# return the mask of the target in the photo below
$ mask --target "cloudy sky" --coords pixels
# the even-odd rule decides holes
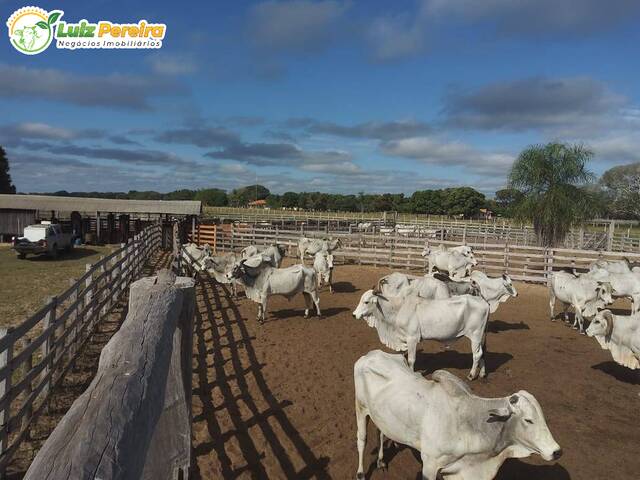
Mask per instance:
[[[39,56],[25,56],[12,49],[5,35],[0,49],[0,143],[8,152],[13,179],[19,191],[91,190],[108,191],[218,187],[229,189],[258,181],[274,191],[402,192],[467,184],[489,194],[504,186],[509,167],[519,150],[533,143],[557,140],[586,143],[596,154],[591,168],[599,173],[616,164],[640,161],[639,1],[635,0],[467,0],[349,1],[329,0],[168,2],[148,1],[65,1],[37,3],[46,10],[63,9],[66,21],[105,20],[136,23],[140,19],[168,24],[163,48],[157,51],[57,50],[53,45]],[[26,3],[0,0],[4,20]]]

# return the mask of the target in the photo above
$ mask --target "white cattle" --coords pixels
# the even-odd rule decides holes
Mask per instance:
[[[194,243],[189,243],[184,245],[183,245],[181,253],[182,261],[192,266],[197,271],[202,271],[205,267],[205,260],[212,255],[212,249],[207,243],[201,247]]]
[[[235,281],[230,281],[227,275],[230,273],[238,259],[234,253],[215,256],[210,256],[204,259],[204,268],[218,283],[225,284],[231,284],[232,288],[233,296],[237,297],[237,285]]]
[[[611,283],[613,297],[625,297],[630,299],[632,303],[631,308],[631,313],[634,314],[640,310],[640,271],[631,270],[621,273],[614,273],[604,268],[596,267],[586,275],[598,281]]]
[[[619,364],[632,369],[640,369],[640,315],[623,316],[619,315],[615,315],[609,310],[605,310],[598,313],[591,323],[586,332],[588,336],[596,338],[602,348],[606,350],[610,350],[614,361]]]
[[[370,289],[363,294],[357,307],[353,314],[356,319],[364,319],[370,327],[376,328],[380,341],[388,347],[396,351],[407,351],[409,365],[413,368],[415,362],[417,345],[423,338],[449,343],[458,338],[466,337],[470,340],[473,358],[473,365],[468,377],[472,380],[478,377],[478,371],[482,377],[486,376],[484,357],[486,330],[489,314],[489,307],[486,301],[478,297],[465,295],[436,300],[424,300],[417,296],[399,297],[386,297]]]
[[[273,266],[279,269],[286,254],[286,250],[280,244],[274,244],[262,249],[254,245],[249,246],[244,248],[241,252],[241,258],[245,259],[256,255],[259,253],[268,256],[272,259],[272,266]]]
[[[579,328],[582,333],[584,331],[583,322],[583,317],[591,317],[595,315],[599,308],[603,308],[612,302],[612,289],[611,284],[604,282],[600,282],[592,278],[588,275],[582,275],[578,276],[564,271],[553,272],[550,278],[549,288],[550,296],[550,317],[553,322],[555,319],[554,312],[555,300],[558,299],[563,305],[563,313],[566,322],[567,318],[567,310],[569,306],[573,306],[575,313],[574,328]]]
[[[593,263],[588,267],[590,272],[603,269],[611,273],[627,273],[631,271],[631,269],[628,259],[622,260],[609,261],[605,260],[598,260]]]
[[[511,279],[506,273],[499,277],[489,277],[483,272],[474,270],[471,274],[471,279],[479,286],[480,294],[490,305],[490,312],[494,313],[497,309],[500,303],[507,301],[511,297],[517,297],[518,293],[512,283]]]
[[[450,294],[446,284],[438,279],[428,276],[419,276],[406,274],[398,272],[395,272],[380,279],[378,283],[378,289],[384,296],[389,297],[412,295],[417,295],[425,299],[441,299],[450,298]]]
[[[298,242],[298,249],[301,261],[304,265],[304,255],[309,254],[313,256],[320,251],[325,251],[328,253],[332,253],[337,249],[341,247],[341,239],[312,239],[304,237],[301,237]]]
[[[378,468],[386,468],[383,455],[383,442],[386,437],[397,443],[406,445],[419,451],[422,462],[422,480],[492,480],[507,458],[524,458],[536,453],[549,462],[561,457],[562,451],[548,428],[541,406],[532,394],[523,390],[503,398],[484,398],[474,395],[465,382],[445,370],[437,370],[429,380],[412,371],[402,356],[375,350],[357,360],[354,366],[355,402],[357,430],[358,468],[356,478],[361,480],[365,478],[363,461],[367,430],[367,416],[381,432],[377,463]]]
[[[362,223],[358,223],[357,226],[358,231],[362,231],[365,232],[370,230],[371,228],[372,230],[373,224],[370,222],[360,222]]]
[[[248,298],[259,304],[257,317],[259,322],[263,324],[266,314],[268,297],[272,295],[283,295],[289,299],[299,293],[303,293],[306,305],[305,318],[308,318],[310,308],[315,305],[317,315],[321,316],[316,275],[314,270],[303,265],[296,265],[286,268],[276,268],[272,266],[273,258],[259,254],[247,259],[241,260],[235,264],[231,272],[227,274],[228,280],[236,280],[245,288],[245,292]]]
[[[322,287],[323,283],[327,284],[331,293],[333,293],[332,280],[332,274],[334,266],[334,259],[333,255],[323,251],[315,253],[313,267],[317,274],[318,288]]]
[[[447,275],[440,272],[433,272],[432,277],[445,283],[451,296],[462,295],[466,294],[473,295],[480,295],[480,290],[478,284],[470,278],[464,278],[458,281],[452,279]]]
[[[422,251],[422,256],[428,257],[428,274],[436,269],[440,271],[446,271],[452,279],[456,280],[469,275],[472,267],[477,265],[477,261],[473,255],[465,255],[455,250],[452,251],[444,249],[441,245],[442,248],[436,248],[431,250],[427,247]]]

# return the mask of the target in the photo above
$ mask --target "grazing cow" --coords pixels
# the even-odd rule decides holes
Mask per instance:
[[[239,260],[234,253],[227,254],[216,256],[211,256],[204,259],[204,269],[219,283],[224,284],[231,284],[232,288],[233,296],[237,298],[237,283],[234,281],[230,281],[227,275],[231,272],[236,262]]]
[[[268,256],[272,259],[272,266],[273,266],[279,269],[286,254],[285,248],[278,244],[275,243],[261,250],[257,246],[253,245],[244,248],[241,252],[241,258],[246,259],[256,255],[260,253],[261,254]]]
[[[312,239],[304,237],[300,237],[298,244],[298,248],[302,264],[304,264],[304,257],[305,253],[315,256],[316,253],[320,251],[325,251],[331,254],[337,249],[341,247],[341,239]]]
[[[354,365],[355,401],[357,429],[358,468],[356,478],[365,479],[363,460],[369,416],[380,432],[380,443],[377,462],[378,468],[386,468],[383,455],[383,441],[385,437],[418,450],[422,461],[422,479],[492,480],[507,458],[524,458],[536,453],[548,461],[558,460],[563,452],[549,430],[541,406],[533,395],[523,390],[504,398],[484,398],[474,395],[466,383],[444,370],[437,370],[429,380],[412,371],[402,356],[375,350],[358,359]]]
[[[364,319],[370,327],[376,328],[380,341],[388,347],[396,351],[407,351],[409,365],[413,368],[415,362],[417,345],[423,339],[429,339],[447,343],[464,336],[470,339],[473,358],[473,365],[468,377],[471,381],[477,377],[479,372],[482,377],[486,376],[484,357],[486,330],[489,314],[489,307],[486,301],[477,297],[466,295],[437,300],[424,300],[417,296],[399,297],[386,297],[373,290],[369,290],[363,294],[357,307],[353,314],[356,319]]]
[[[610,350],[614,361],[619,364],[632,369],[640,369],[640,314],[628,316],[615,315],[609,310],[604,310],[596,314],[586,332],[588,336],[596,338],[602,348],[606,350]]]
[[[439,271],[446,271],[452,279],[457,280],[469,275],[472,267],[477,265],[477,261],[473,255],[465,255],[455,250],[452,251],[444,249],[441,244],[440,248],[436,248],[431,250],[427,247],[422,251],[422,256],[428,257],[428,274],[436,269]]]
[[[479,286],[480,294],[490,305],[490,312],[494,313],[497,309],[500,303],[507,301],[511,297],[517,297],[518,293],[512,283],[511,279],[506,273],[499,277],[489,277],[483,272],[474,270],[471,274],[471,278]]]
[[[476,296],[480,294],[480,290],[478,284],[473,280],[469,278],[463,279],[459,281],[452,280],[449,276],[440,272],[433,272],[432,277],[445,283],[451,296],[463,295],[467,294]]]
[[[598,281],[611,283],[612,289],[612,295],[617,298],[624,297],[631,299],[631,313],[634,314],[640,310],[640,271],[630,270],[623,273],[613,273],[609,270],[600,267],[596,267],[586,275]]]
[[[332,274],[334,266],[334,259],[333,255],[321,250],[315,254],[313,267],[317,274],[318,288],[321,288],[324,283],[328,284],[330,292],[333,293],[332,280]]]
[[[205,268],[205,260],[212,256],[212,250],[208,243],[201,247],[194,243],[189,243],[184,245],[183,246],[183,250],[181,254],[183,262],[190,265],[198,272]]]
[[[446,284],[438,279],[427,276],[422,276],[410,275],[398,272],[395,272],[380,279],[378,283],[378,289],[385,297],[392,297],[412,295],[417,295],[425,299],[445,299],[451,296]]]
[[[247,259],[243,259],[236,263],[231,271],[227,276],[229,280],[236,280],[245,288],[245,292],[248,298],[259,304],[257,317],[259,322],[263,323],[266,316],[268,297],[272,295],[283,295],[289,299],[299,293],[303,293],[306,305],[305,318],[308,318],[310,308],[315,305],[317,315],[321,316],[316,275],[314,270],[303,265],[296,265],[285,268],[276,268],[272,266],[273,259],[261,253]]]
[[[566,322],[567,320],[567,310],[571,305],[575,311],[575,316],[573,328],[579,328],[580,332],[584,333],[583,317],[590,317],[594,316],[599,308],[603,308],[607,305],[613,303],[612,294],[612,288],[610,283],[597,281],[588,275],[582,275],[578,276],[564,271],[553,272],[550,278],[549,288],[550,296],[550,317],[553,322],[555,319],[554,313],[555,301],[557,299],[563,304],[563,314]]]

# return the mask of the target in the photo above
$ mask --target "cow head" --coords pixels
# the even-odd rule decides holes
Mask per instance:
[[[377,310],[380,308],[379,305],[380,298],[384,298],[378,293],[373,289],[372,289],[365,292],[361,297],[359,304],[353,312],[354,317],[359,320],[364,318],[365,320],[370,317],[376,315]]]
[[[522,390],[504,400],[506,404],[503,408],[491,410],[489,420],[491,422],[497,421],[506,423],[512,440],[515,445],[513,456],[518,459],[534,453],[541,455],[546,461],[558,460],[562,454],[562,450],[553,437],[548,427],[540,405],[533,395],[526,391]]]
[[[602,301],[606,305],[613,303],[612,293],[613,289],[610,282],[598,282],[598,285],[596,289],[598,299]]]
[[[468,246],[464,245],[466,246],[461,246],[458,251],[463,255],[468,257],[472,257],[473,255],[473,251],[472,247]]]
[[[614,317],[611,311],[607,309],[597,313],[586,330],[587,336],[592,337],[600,336],[609,339],[613,330],[614,321]]]
[[[509,295],[513,297],[517,297],[518,294],[517,291],[513,285],[512,281],[508,274],[504,273],[503,273],[502,277],[503,283],[503,285],[506,291]]]

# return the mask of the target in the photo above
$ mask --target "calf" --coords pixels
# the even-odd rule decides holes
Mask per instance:
[[[541,406],[532,394],[523,390],[506,397],[496,398],[484,398],[474,395],[465,382],[445,370],[437,370],[429,380],[412,371],[402,356],[375,350],[357,360],[354,366],[355,408],[357,429],[358,468],[356,478],[361,480],[365,478],[363,461],[367,430],[367,417],[370,417],[380,432],[380,443],[377,462],[378,468],[386,468],[383,455],[383,442],[385,437],[418,450],[422,461],[422,480],[445,478],[465,480],[492,480],[507,458],[524,458],[536,453],[548,461],[557,460],[563,453],[549,430]]]

